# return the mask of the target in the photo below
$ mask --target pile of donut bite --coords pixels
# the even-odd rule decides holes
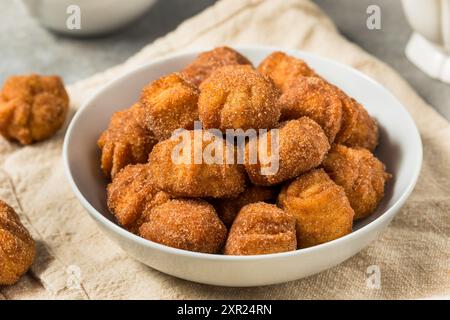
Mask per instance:
[[[175,248],[204,253],[234,255],[255,255],[285,252],[318,245],[352,233],[353,222],[371,215],[376,209],[384,196],[385,185],[392,175],[386,173],[385,165],[372,154],[378,143],[378,125],[362,105],[312,70],[304,61],[281,52],[274,52],[268,56],[255,68],[247,58],[229,47],[219,47],[201,54],[182,70],[164,76],[144,86],[139,101],[130,107],[113,115],[108,127],[97,140],[101,153],[101,168],[107,180],[107,203],[118,224],[129,231],[149,240]],[[224,133],[233,129],[255,129],[259,134],[246,140],[244,162],[231,161],[217,162],[194,161],[197,153],[209,152],[207,143],[195,143],[199,138],[203,141],[214,140],[215,154],[225,157],[228,143]],[[274,129],[277,133],[278,169],[270,174],[263,174],[266,163],[258,159],[249,161],[249,147],[252,142],[275,140]],[[173,154],[180,142],[180,137],[173,134],[183,128],[183,139],[188,140],[190,148],[181,151],[190,161],[174,161]],[[217,129],[219,134],[212,136],[207,129]],[[200,129],[194,123],[201,123]]]

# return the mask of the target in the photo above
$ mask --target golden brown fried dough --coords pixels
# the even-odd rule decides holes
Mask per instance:
[[[109,124],[108,129],[103,132],[97,143],[101,151],[101,167],[105,176],[109,178],[114,178],[117,173],[123,168],[129,164],[145,163],[148,159],[148,155],[157,141],[152,132],[147,128],[146,121],[146,111],[138,104],[134,104],[131,108],[114,113]]]
[[[202,83],[200,89],[201,91],[198,103],[200,119],[206,129],[211,128],[216,128],[221,130],[232,129],[248,129],[271,128],[275,126],[280,116],[280,108],[277,101],[278,97],[278,93],[270,80],[257,72],[249,66],[227,66],[219,69],[212,73],[210,77]]]
[[[336,136],[334,143],[343,144],[350,147],[361,147],[373,152],[378,143],[378,127],[376,122],[368,113],[361,104],[349,97],[339,89],[339,92],[341,98],[343,110],[341,129]]]
[[[299,177],[291,183],[285,186],[280,193],[278,201],[279,206],[287,213],[293,215],[297,221],[297,240],[299,248],[306,248],[336,239],[348,234],[352,231],[352,224],[354,213],[345,194],[343,188],[335,184],[325,172],[323,169],[315,169]]]
[[[265,58],[260,64],[256,70],[272,79],[276,87],[282,92],[288,89],[294,80],[301,76],[310,77],[316,76],[315,72],[302,60],[286,54],[282,52],[274,52]]]
[[[280,125],[278,129],[278,147],[273,148],[273,154],[270,153],[273,137],[273,133],[270,131],[258,137],[258,153],[262,153],[261,140],[266,140],[268,149],[267,153],[272,159],[269,164],[269,159],[262,159],[259,156],[257,163],[250,163],[252,157],[250,151],[253,147],[251,141],[247,143],[246,147],[245,168],[252,183],[258,185],[275,185],[287,180],[294,178],[303,173],[320,165],[324,158],[330,147],[328,139],[320,126],[312,120],[306,117],[285,122]],[[269,174],[261,172],[263,168],[273,167],[273,160],[276,155],[278,150],[279,165],[278,170]]]
[[[60,129],[64,123],[69,107],[69,99],[64,87],[63,83],[60,77],[56,76],[41,76],[34,74],[27,76],[14,76],[7,79],[0,94],[1,98],[0,107],[0,132],[7,140],[17,141],[23,145],[26,145],[47,139]]]
[[[232,226],[225,247],[224,253],[227,255],[252,255],[267,254],[291,251],[296,250],[297,245],[296,236],[296,222],[294,217],[285,213],[284,211],[274,205],[261,202],[246,205],[241,209]]]
[[[277,193],[275,188],[271,187],[256,186],[252,185],[246,189],[243,193],[239,194],[236,198],[230,199],[219,199],[214,202],[214,206],[219,216],[224,223],[227,227],[231,227],[232,223],[242,207],[248,204],[259,202],[270,202],[276,200]]]
[[[116,218],[120,225],[130,231],[135,233],[141,224],[146,220],[150,210],[155,206],[163,203],[167,201],[171,198],[168,194],[157,189],[151,184],[152,176],[148,164],[137,164],[135,165],[129,165],[118,173],[112,183],[109,184],[107,189],[108,199],[108,206],[111,212]]]
[[[212,72],[221,67],[229,65],[252,65],[250,61],[238,52],[228,47],[219,47],[210,51],[204,52],[198,55],[196,59],[182,70],[182,74],[191,82],[198,86],[207,78],[211,75]]]
[[[336,90],[325,81],[316,77],[298,77],[292,84],[280,97],[281,112],[281,120],[286,120],[297,119],[303,116],[307,116],[316,122],[321,126],[328,138],[330,143],[333,142],[341,127],[342,115],[342,105],[339,95]]]
[[[384,164],[380,161],[371,153],[367,150],[363,148],[351,148],[341,145],[335,145],[330,151],[323,163],[324,169],[337,184],[343,187],[351,205],[355,213],[354,220],[361,219],[366,217],[375,211],[384,196],[384,189],[386,181],[390,178],[390,174],[386,173]]]
[[[17,214],[11,207],[4,202],[0,200],[0,285],[11,285],[17,282],[22,275],[29,269],[33,262],[35,255],[35,243],[26,229],[21,223]]]
[[[159,141],[169,138],[177,128],[194,129],[194,121],[198,119],[198,109],[197,104],[199,95],[199,91],[195,86],[184,79],[180,73],[174,73],[152,82],[143,89],[140,100],[141,105],[146,109],[148,116],[148,124],[149,128],[155,135]]]
[[[153,180],[156,187],[173,195],[179,197],[206,197],[221,198],[234,197],[244,191],[245,187],[245,173],[242,165],[234,164],[226,164],[227,155],[225,142],[221,136],[213,136],[202,130],[196,130],[192,131],[187,131],[182,135],[158,143],[153,149],[150,155],[149,165],[153,174]],[[214,157],[209,156],[214,153]],[[217,150],[214,146],[218,146]]]
[[[207,253],[218,253],[222,248],[226,239],[227,231],[225,227],[218,217],[213,207],[205,201],[201,200],[178,199],[169,201],[152,209],[148,221],[140,227],[140,235],[149,240],[172,247],[186,250]]]

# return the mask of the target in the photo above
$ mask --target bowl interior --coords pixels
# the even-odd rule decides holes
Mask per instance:
[[[385,197],[375,213],[369,217],[356,223],[353,230],[357,230],[378,218],[404,196],[413,186],[421,165],[422,152],[420,137],[413,121],[401,104],[382,86],[360,73],[348,67],[314,55],[290,50],[282,50],[287,53],[303,59],[322,76],[342,89],[348,94],[363,104],[370,114],[378,121],[380,129],[380,142],[375,155],[386,164],[388,172],[393,173],[393,179],[387,184]],[[96,142],[101,133],[106,129],[113,113],[130,106],[139,99],[141,88],[151,81],[171,72],[178,71],[195,58],[197,52],[178,55],[154,62],[133,71],[108,84],[97,92],[76,114],[69,128],[65,143],[65,156],[68,172],[79,192],[78,196],[85,200],[101,215],[114,222],[114,220],[106,207],[106,182],[99,168],[100,154]],[[246,56],[256,65],[276,48],[244,47],[235,48]]]

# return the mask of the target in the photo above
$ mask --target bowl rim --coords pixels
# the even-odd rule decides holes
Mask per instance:
[[[258,255],[236,256],[195,252],[166,246],[138,236],[121,227],[101,214],[98,210],[93,207],[83,195],[76,184],[70,169],[68,154],[69,150],[69,142],[74,134],[74,127],[81,115],[96,98],[100,94],[109,87],[121,81],[155,65],[162,63],[167,60],[180,58],[183,56],[195,54],[212,49],[212,47],[201,47],[172,54],[159,58],[154,59],[150,62],[136,67],[107,82],[96,90],[85,100],[72,118],[65,134],[62,153],[64,172],[71,188],[77,198],[89,214],[93,218],[104,227],[124,238],[139,245],[162,251],[167,254],[180,255],[193,258],[222,261],[252,261],[285,258],[326,250],[331,247],[345,244],[375,230],[392,219],[408,198],[416,185],[421,170],[423,158],[423,147],[421,137],[413,118],[403,105],[391,92],[376,81],[358,70],[337,61],[315,54],[296,49],[280,47],[255,45],[230,45],[236,51],[245,50],[282,51],[291,55],[299,54],[306,57],[322,60],[364,79],[380,89],[396,101],[401,109],[412,125],[411,139],[415,142],[418,155],[410,161],[416,161],[407,186],[397,200],[377,218],[357,230],[337,239],[311,247],[286,252]]]

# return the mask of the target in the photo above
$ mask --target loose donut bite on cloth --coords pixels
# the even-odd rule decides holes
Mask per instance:
[[[362,148],[351,148],[341,145],[334,145],[325,159],[323,163],[324,169],[335,182],[337,184],[343,187],[355,214],[354,218],[355,220],[367,217],[375,211],[384,196],[384,188],[391,175],[385,171],[385,165],[366,149]]]
[[[227,234],[227,230],[217,215],[212,205],[203,200],[181,199],[176,199],[155,207],[151,211],[147,221],[139,229],[140,234],[143,238],[172,247],[186,250],[207,253],[218,253],[221,251],[226,239]]]
[[[352,224],[354,213],[342,187],[339,186],[333,182],[323,169],[315,169],[297,178],[293,181],[284,186],[278,198],[278,205],[287,213],[296,218],[297,239],[298,247],[303,248],[314,246],[323,243],[339,238],[348,234],[352,231]]]
[[[20,278],[30,267],[34,261],[35,253],[35,243],[28,231],[22,224],[14,209],[12,208],[4,202],[0,200],[0,285],[11,285],[17,282]]]
[[[179,135],[158,143],[153,149],[150,155],[149,164],[153,175],[152,179],[156,187],[178,197],[201,197],[224,198],[235,197],[245,190],[245,172],[243,166],[234,162],[227,164],[227,157],[234,157],[235,151],[233,146],[230,155],[225,141],[221,135],[215,135],[203,130],[185,131]]]
[[[210,51],[204,52],[199,54],[196,59],[183,69],[181,72],[189,81],[198,86],[211,75],[211,73],[221,67],[229,65],[247,65],[252,66],[251,62],[245,57],[238,52],[231,48],[225,46],[223,47],[218,47]]]
[[[56,76],[42,76],[33,74],[26,76],[13,76],[7,79],[0,94],[0,134],[9,140],[18,142],[23,145],[27,145],[44,140],[54,135],[64,124],[69,108],[69,98],[60,77]]]
[[[294,81],[299,77],[313,77],[318,75],[302,60],[286,54],[282,52],[277,51],[266,57],[260,64],[256,70],[272,79],[277,89],[283,92],[289,88],[293,81]]]
[[[268,131],[256,138],[250,140],[246,146],[245,169],[252,183],[256,185],[275,185],[287,180],[294,178],[307,171],[320,165],[324,158],[330,147],[327,137],[321,127],[314,121],[306,117],[281,123],[277,129]],[[258,154],[256,161],[253,161],[252,150],[256,150]]]
[[[163,77],[152,82],[143,89],[141,94],[140,103],[146,111],[148,116],[147,124],[156,137],[160,141],[169,138],[175,130],[180,128],[189,129],[194,129],[194,121],[198,120],[198,102],[199,92],[197,88],[189,82],[179,73],[174,73]]]
[[[98,146],[101,150],[101,167],[105,176],[112,179],[120,170],[129,164],[143,163],[147,162],[149,153],[157,142],[152,132],[148,129],[146,124],[147,114],[146,110],[138,104],[134,104],[131,108],[121,111],[115,112],[112,117],[108,127],[102,134],[97,142]]]
[[[270,79],[252,69],[250,66],[229,66],[223,67],[213,72],[209,78],[202,83],[199,90],[201,91],[198,103],[200,120],[201,120],[205,129],[216,128],[223,131],[227,129],[246,129],[273,128],[277,123],[280,116],[280,108],[278,102],[279,93]]]
[[[229,233],[224,252],[227,255],[257,255],[284,252],[296,250],[297,246],[296,235],[296,222],[294,217],[285,213],[284,211],[274,205],[261,202],[257,202],[244,206],[240,211],[233,224]]]
[[[333,142],[341,127],[342,115],[342,104],[338,93],[333,86],[329,85],[326,81],[316,77],[298,77],[292,84],[280,97],[281,112],[281,121],[295,119],[305,116],[309,117],[320,125],[329,139],[330,144]]]
[[[148,164],[137,164],[127,166],[117,174],[113,181],[108,185],[107,190],[108,199],[107,203],[110,210],[117,220],[119,224],[131,232],[136,233],[139,227],[145,220],[151,208],[170,200],[170,195],[155,188],[152,183],[152,175]]]

